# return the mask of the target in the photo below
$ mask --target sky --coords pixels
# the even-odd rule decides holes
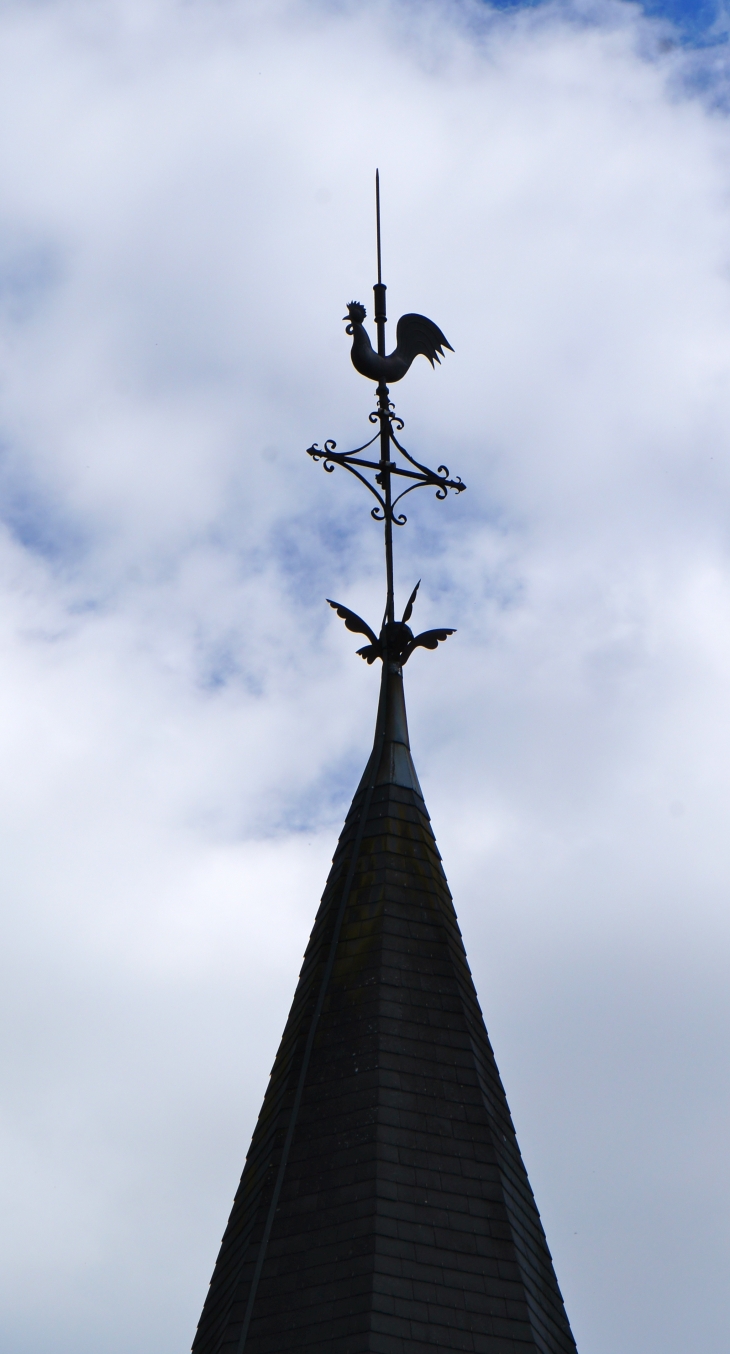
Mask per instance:
[[[342,317],[351,298],[372,306],[374,166],[382,177],[384,270],[391,318],[414,309],[435,319],[455,349],[435,372],[420,358],[395,393],[408,449],[468,483],[460,498],[414,494],[395,548],[398,599],[422,580],[413,623],[458,628],[437,653],[416,652],[406,671],[412,746],[513,1117],[581,1354],[726,1354],[730,1184],[728,1153],[730,694],[730,125],[726,12],[720,7],[577,0],[498,8],[468,0],[5,0],[0,9],[0,1060],[0,1354],[174,1354],[189,1349],[338,833],[372,743],[378,676],[324,600],[333,596],[377,623],[383,604],[381,537],[355,480],[312,464],[305,448],[330,436],[344,449],[365,440],[373,390],[351,367]]]

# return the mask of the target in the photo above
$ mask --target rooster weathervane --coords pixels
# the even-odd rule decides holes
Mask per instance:
[[[417,355],[424,355],[433,366],[445,355],[444,350],[454,351],[438,326],[426,317],[415,313],[404,314],[396,325],[396,349],[386,356],[385,338],[386,310],[386,286],[382,281],[379,173],[376,169],[376,228],[378,281],[374,286],[374,316],[377,333],[377,352],[364,326],[366,308],[356,300],[347,304],[346,333],[352,336],[351,359],[356,371],[377,383],[378,408],[369,415],[369,422],[379,425],[372,438],[351,452],[337,452],[335,440],[327,440],[322,449],[315,443],[306,450],[315,462],[322,461],[324,470],[331,474],[337,464],[347,469],[367,487],[378,502],[371,512],[373,518],[384,523],[386,573],[386,607],[379,637],[361,617],[341,604],[327,599],[349,631],[366,636],[370,642],[357,651],[370,665],[378,658],[400,670],[417,646],[435,650],[439,643],[455,632],[451,629],[433,629],[414,636],[408,624],[421,580],[412,591],[401,621],[395,621],[393,562],[393,525],[405,525],[406,515],[395,508],[406,494],[420,487],[434,486],[437,499],[445,500],[450,489],[459,495],[466,487],[460,477],[451,480],[448,467],[441,464],[435,472],[419,462],[401,445],[396,435],[405,425],[395,413],[387,384],[402,380]],[[380,460],[365,459],[362,454],[379,441]],[[411,481],[401,491],[393,495],[393,476]],[[408,463],[402,467],[394,458],[393,447]],[[367,472],[375,472],[371,480]]]

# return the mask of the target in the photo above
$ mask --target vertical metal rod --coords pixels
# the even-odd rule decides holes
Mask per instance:
[[[381,253],[381,233],[380,210],[380,194],[379,171],[376,167],[376,225],[377,259],[378,284],[382,284]]]
[[[384,537],[385,551],[387,599],[386,600],[386,622],[394,622],[394,581],[393,558],[391,474],[390,445],[389,389],[383,382],[378,387],[378,410],[380,421],[380,477],[385,505]]]
[[[385,295],[387,289],[382,280],[381,242],[380,193],[379,172],[376,168],[376,231],[377,269],[378,279],[374,287],[374,315],[377,333],[378,351],[379,355],[384,356],[386,351],[385,346],[386,304]]]
[[[379,476],[385,502],[384,541],[385,547],[387,595],[385,617],[387,622],[394,621],[394,588],[393,565],[392,514],[389,397],[388,387],[382,381],[378,387],[378,411],[380,419],[380,467]],[[376,212],[377,282],[374,287],[374,314],[377,332],[379,354],[385,357],[386,287],[382,280],[380,193],[379,171],[376,167],[375,190]],[[387,653],[383,659],[387,663]]]

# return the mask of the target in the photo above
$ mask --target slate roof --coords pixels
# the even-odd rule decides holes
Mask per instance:
[[[344,824],[193,1345],[194,1354],[444,1354],[576,1354],[574,1343],[470,973],[449,890],[409,749],[401,673],[384,671],[375,747]]]

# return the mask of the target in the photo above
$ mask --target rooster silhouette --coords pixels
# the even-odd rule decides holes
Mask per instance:
[[[370,665],[378,658],[384,659],[386,651],[389,659],[402,667],[417,647],[423,647],[432,650],[436,649],[439,642],[445,641],[449,636],[455,633],[454,629],[436,629],[425,631],[415,637],[407,622],[410,618],[420,583],[420,579],[410,597],[401,621],[385,622],[379,639],[365,621],[350,609],[330,599],[328,603],[345,622],[346,628],[354,633],[366,635],[371,642],[356,652]]]
[[[347,321],[346,332],[352,336],[351,360],[357,371],[374,381],[392,383],[402,379],[417,355],[424,355],[433,366],[444,355],[444,348],[454,351],[438,326],[426,317],[415,313],[405,314],[398,320],[396,330],[397,347],[389,356],[382,356],[375,351],[363,324],[367,311],[361,303],[353,301],[347,305],[348,315],[342,318]]]

